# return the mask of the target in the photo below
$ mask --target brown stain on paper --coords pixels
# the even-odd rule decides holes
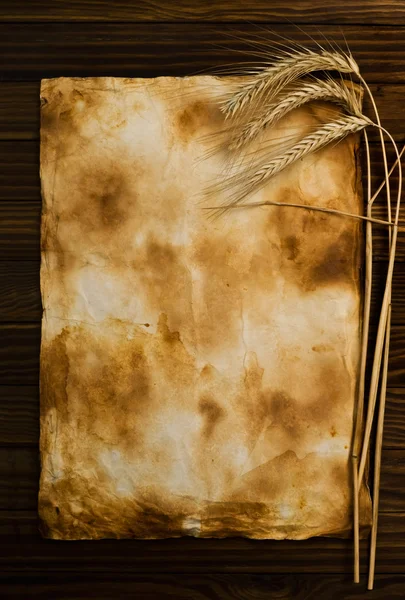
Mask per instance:
[[[189,142],[198,135],[201,135],[201,130],[206,127],[221,123],[220,111],[214,104],[201,100],[194,100],[187,104],[176,113],[174,129],[177,137],[185,143]]]
[[[268,221],[268,229],[279,237],[280,259],[280,267],[283,271],[292,281],[300,286],[304,292],[312,292],[322,287],[326,287],[330,285],[349,286],[358,281],[360,265],[360,246],[358,242],[361,230],[359,225],[356,221],[336,216],[327,215],[309,210],[277,207],[268,207],[269,211]],[[276,198],[277,202],[296,203],[303,203],[302,199],[290,190],[282,189]]]

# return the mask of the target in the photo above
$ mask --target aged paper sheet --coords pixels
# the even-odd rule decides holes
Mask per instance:
[[[227,79],[200,76],[187,78],[126,79],[116,78],[60,78],[41,81],[41,182],[43,195],[41,286],[43,305],[41,360],[41,472],[39,506],[43,535],[59,539],[115,537],[230,536],[303,539],[317,535],[348,535],[352,520],[349,460],[359,365],[361,318],[361,225],[355,220],[294,208],[265,207],[235,210],[215,220],[208,218],[198,193],[222,173],[218,155],[203,160],[205,135],[222,127],[222,117],[214,99],[227,88]],[[357,156],[358,139],[352,137],[304,159],[277,176],[252,198],[332,207],[351,212],[363,212]],[[318,119],[317,108],[299,109],[286,123],[300,133]],[[370,523],[370,500],[366,486],[361,493],[361,524]]]

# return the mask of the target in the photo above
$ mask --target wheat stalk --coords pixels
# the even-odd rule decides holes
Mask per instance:
[[[361,436],[363,421],[367,353],[369,334],[370,313],[371,307],[372,275],[372,223],[368,221],[366,227],[365,252],[365,275],[364,290],[361,351],[357,403],[355,408],[354,431],[352,446],[353,503],[354,556],[354,582],[359,584],[360,578],[360,523],[359,500],[360,492],[358,474],[358,458],[361,440]],[[367,159],[367,217],[371,218],[372,211],[371,182],[371,165],[370,148],[367,131],[364,128],[364,135]]]
[[[387,378],[388,372],[390,332],[391,318],[391,304],[388,310],[386,332],[385,345],[383,361],[383,370],[380,397],[380,404],[377,423],[374,474],[373,497],[373,513],[369,565],[368,590],[373,589],[374,581],[376,551],[378,518],[379,502],[379,494],[383,433],[386,393]],[[397,165],[405,150],[404,145],[397,160],[387,175],[390,176],[393,170]],[[371,206],[376,195],[380,192],[385,183],[385,179],[369,202]],[[387,204],[387,211],[390,216],[390,206]]]
[[[265,94],[269,97],[273,97],[286,85],[309,73],[324,70],[334,70],[344,73],[359,73],[359,68],[352,56],[333,52],[323,51],[319,54],[309,50],[308,53],[298,52],[283,58],[276,63],[264,69],[255,76],[248,82],[242,84],[240,89],[221,102],[220,107],[226,118],[232,117],[257,98]]]
[[[385,342],[383,362],[383,370],[380,395],[380,404],[378,416],[376,438],[375,460],[374,469],[373,498],[373,512],[370,550],[369,565],[368,590],[373,590],[374,580],[377,535],[378,518],[381,463],[382,448],[384,419],[386,398],[388,367],[389,358],[390,336],[391,310],[391,304],[389,306],[387,317],[387,325],[385,333]]]
[[[241,133],[234,142],[230,144],[229,149],[236,150],[245,144],[250,142],[266,129],[276,124],[280,119],[293,110],[309,102],[318,100],[334,102],[349,112],[354,115],[361,116],[361,109],[359,95],[354,87],[348,88],[346,85],[338,83],[332,79],[325,81],[319,80],[303,85],[297,85],[279,100],[272,103],[268,106],[264,108],[262,113],[254,118],[244,126]]]
[[[353,116],[344,116],[332,122],[327,123],[318,129],[313,133],[302,138],[299,142],[288,148],[282,153],[263,165],[250,176],[245,186],[234,198],[228,205],[218,209],[221,212],[239,204],[243,198],[263,185],[272,177],[279,173],[298,160],[324,147],[332,142],[340,140],[348,135],[360,131],[372,122],[365,116]],[[240,180],[240,175],[239,175],[229,178],[229,183],[232,188],[232,182]]]
[[[313,205],[296,203],[272,201],[266,201],[243,204],[236,205],[237,208],[250,208],[266,206],[287,207],[295,208],[330,214],[342,217],[346,217],[366,222],[388,227],[394,227],[394,223],[392,222],[365,216],[336,209]],[[398,227],[399,231],[405,231],[405,228]],[[207,210],[213,210],[213,207],[207,207]]]

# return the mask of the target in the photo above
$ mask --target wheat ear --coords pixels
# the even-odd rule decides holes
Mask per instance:
[[[306,83],[303,85],[298,85],[277,101],[263,108],[263,113],[253,119],[253,120],[246,124],[241,133],[234,142],[230,144],[229,149],[238,149],[246,143],[250,142],[266,129],[274,125],[283,117],[291,111],[309,102],[319,100],[332,102],[342,107],[352,114],[359,116],[361,115],[361,108],[358,94],[354,89],[330,79],[326,81],[318,80],[312,83]]]
[[[262,96],[273,97],[286,85],[309,73],[322,70],[336,70],[343,73],[359,73],[359,69],[352,56],[338,53],[324,51],[319,54],[311,51],[307,53],[297,52],[298,53],[283,58],[276,63],[264,69],[246,83],[241,84],[240,89],[232,94],[220,103],[220,107],[226,118],[233,117],[236,113]]]
[[[360,131],[372,122],[366,116],[346,116],[324,125],[311,134],[303,138],[297,143],[284,151],[281,155],[277,156],[262,166],[251,175],[248,182],[241,191],[236,193],[230,203],[222,207],[217,207],[220,213],[233,206],[237,206],[243,199],[247,195],[261,187],[272,177],[280,172],[298,160],[309,154],[321,149],[332,142],[340,140],[348,135]],[[234,178],[230,178],[229,182],[232,187],[232,180],[239,180],[239,175]]]

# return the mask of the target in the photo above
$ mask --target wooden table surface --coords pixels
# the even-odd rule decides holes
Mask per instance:
[[[144,598],[257,600],[262,599],[330,599],[357,598],[384,599],[405,598],[405,234],[400,237],[394,277],[391,349],[388,382],[389,387],[384,441],[376,586],[374,592],[366,592],[367,541],[362,542],[362,579],[359,585],[352,584],[352,541],[321,538],[298,542],[255,541],[238,538],[219,540],[182,539],[155,541],[58,542],[42,540],[37,530],[39,405],[38,380],[41,308],[39,281],[40,178],[39,174],[39,79],[60,76],[145,76],[193,74],[219,65],[250,61],[248,39],[274,39],[277,33],[309,45],[308,33],[321,42],[325,37],[343,45],[345,37],[376,97],[383,123],[401,144],[405,141],[405,0],[314,0],[310,1],[260,0],[36,0],[2,0],[0,7],[0,479],[0,597],[31,599]],[[374,239],[376,283],[373,294],[373,315],[378,309],[387,260],[386,233],[376,227]],[[384,172],[375,134],[371,141],[374,185],[380,182]],[[375,208],[375,216],[385,218],[383,198]]]

